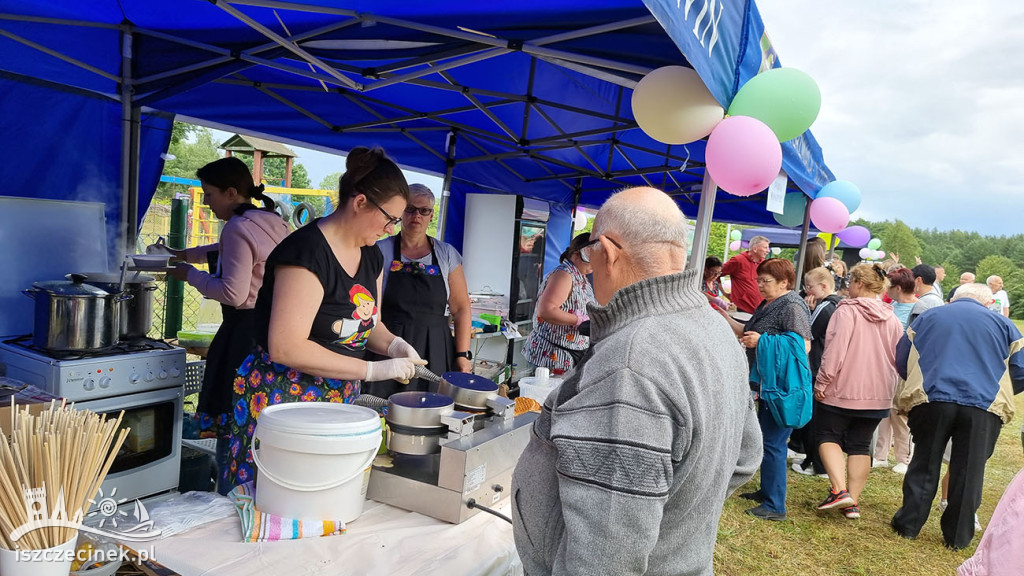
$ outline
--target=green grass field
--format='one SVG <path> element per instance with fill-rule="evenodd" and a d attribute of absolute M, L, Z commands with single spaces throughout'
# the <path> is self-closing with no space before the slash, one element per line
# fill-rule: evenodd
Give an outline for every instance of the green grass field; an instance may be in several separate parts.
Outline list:
<path fill-rule="evenodd" d="M 859 520 L 848 520 L 837 511 L 819 514 L 814 507 L 826 496 L 829 480 L 788 472 L 788 520 L 784 522 L 768 522 L 755 519 L 743 512 L 753 504 L 734 495 L 726 501 L 719 527 L 715 555 L 715 573 L 724 576 L 833 576 L 864 575 L 925 576 L 955 574 L 956 568 L 973 553 L 981 534 L 977 534 L 971 547 L 956 552 L 944 548 L 939 523 L 939 514 L 937 506 L 917 539 L 912 541 L 895 536 L 888 523 L 901 504 L 902 477 L 887 468 L 874 468 L 860 502 L 863 517 Z M 1004 426 L 994 454 L 987 464 L 983 500 L 978 512 L 981 523 L 986 525 L 1005 488 L 1024 464 L 1020 432 L 1024 397 L 1019 397 L 1017 403 L 1018 414 L 1010 424 Z M 747 491 L 758 484 L 756 475 L 752 482 L 737 492 Z"/>

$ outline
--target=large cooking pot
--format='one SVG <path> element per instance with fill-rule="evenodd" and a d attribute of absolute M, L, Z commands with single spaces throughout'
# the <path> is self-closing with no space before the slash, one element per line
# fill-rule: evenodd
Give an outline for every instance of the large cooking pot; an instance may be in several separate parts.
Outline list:
<path fill-rule="evenodd" d="M 119 335 L 121 340 L 127 340 L 145 338 L 152 326 L 153 304 L 153 293 L 157 288 L 154 277 L 134 272 L 125 275 L 123 292 L 131 297 L 120 302 L 120 322 Z M 117 293 L 120 289 L 120 274 L 104 273 L 85 273 L 85 283 L 98 287 L 110 293 Z"/>
<path fill-rule="evenodd" d="M 449 397 L 437 393 L 413 391 L 392 394 L 387 400 L 388 408 L 386 419 L 388 426 L 386 441 L 387 448 L 394 453 L 417 455 L 433 454 L 440 451 L 440 441 L 449 429 L 442 422 L 442 418 L 454 412 L 454 401 Z"/>
<path fill-rule="evenodd" d="M 464 409 L 479 411 L 487 410 L 487 401 L 498 396 L 498 386 L 494 381 L 475 374 L 458 372 L 447 372 L 441 375 L 438 385 L 438 392 L 452 398 L 457 406 Z"/>
<path fill-rule="evenodd" d="M 51 281 L 34 283 L 32 289 L 26 289 L 22 292 L 35 300 L 33 342 L 35 346 L 53 351 L 94 351 L 112 346 L 118 343 L 120 302 L 131 297 L 121 294 L 112 294 L 103 289 L 84 283 L 84 275 L 73 274 L 71 281 Z"/>

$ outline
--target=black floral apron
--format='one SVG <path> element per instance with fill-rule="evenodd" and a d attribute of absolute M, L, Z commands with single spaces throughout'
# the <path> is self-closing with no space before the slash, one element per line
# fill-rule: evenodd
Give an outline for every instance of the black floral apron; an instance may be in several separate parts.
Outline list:
<path fill-rule="evenodd" d="M 452 369 L 454 354 L 454 340 L 450 329 L 446 312 L 448 296 L 444 277 L 439 267 L 432 239 L 428 238 L 430 245 L 431 264 L 427 265 L 419 262 L 403 262 L 401 254 L 401 235 L 394 236 L 393 260 L 390 264 L 388 281 L 382 297 L 382 322 L 391 332 L 407 341 L 428 363 L 427 368 L 437 374 L 441 374 Z M 407 385 L 391 381 L 363 383 L 364 392 L 385 398 L 396 392 L 413 390 L 426 391 L 436 391 L 436 385 L 415 378 Z"/>

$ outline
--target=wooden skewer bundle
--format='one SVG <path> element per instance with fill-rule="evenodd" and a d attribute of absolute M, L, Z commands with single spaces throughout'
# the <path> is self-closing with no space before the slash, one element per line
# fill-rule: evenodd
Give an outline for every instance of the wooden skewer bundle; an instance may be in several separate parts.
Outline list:
<path fill-rule="evenodd" d="M 32 416 L 26 406 L 19 410 L 12 401 L 10 413 L 12 434 L 9 439 L 0 435 L 0 547 L 8 549 L 45 549 L 60 545 L 74 537 L 75 528 L 52 526 L 28 531 L 16 543 L 9 538 L 12 532 L 31 520 L 26 504 L 25 490 L 46 489 L 45 505 L 37 512 L 45 519 L 51 518 L 62 491 L 64 499 L 65 520 L 74 521 L 76 512 L 86 513 L 91 499 L 96 495 L 128 433 L 128 428 L 120 429 L 123 412 L 113 419 L 61 403 L 51 402 L 49 409 Z"/>

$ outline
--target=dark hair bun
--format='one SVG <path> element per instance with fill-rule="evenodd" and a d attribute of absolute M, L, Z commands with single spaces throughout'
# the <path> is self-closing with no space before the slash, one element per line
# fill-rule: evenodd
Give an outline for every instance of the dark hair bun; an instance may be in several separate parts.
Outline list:
<path fill-rule="evenodd" d="M 408 185 L 399 167 L 388 157 L 381 147 L 356 147 L 349 152 L 346 158 L 346 170 L 339 182 L 339 200 L 344 202 L 357 194 L 364 194 L 371 200 L 380 204 L 396 194 L 408 199 Z"/>

